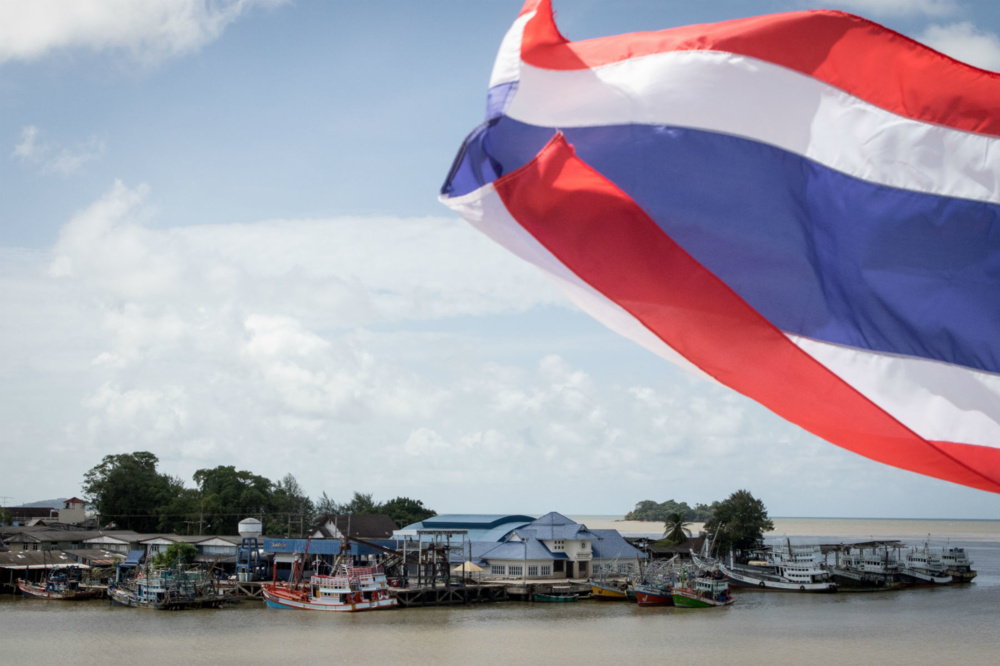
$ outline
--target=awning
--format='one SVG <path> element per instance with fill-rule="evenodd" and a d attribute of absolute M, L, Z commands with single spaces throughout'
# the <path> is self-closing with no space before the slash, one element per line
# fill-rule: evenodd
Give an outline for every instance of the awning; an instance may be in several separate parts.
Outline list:
<path fill-rule="evenodd" d="M 119 565 L 124 568 L 133 568 L 139 565 L 145 555 L 145 549 L 134 549 L 129 551 L 125 561 Z"/>

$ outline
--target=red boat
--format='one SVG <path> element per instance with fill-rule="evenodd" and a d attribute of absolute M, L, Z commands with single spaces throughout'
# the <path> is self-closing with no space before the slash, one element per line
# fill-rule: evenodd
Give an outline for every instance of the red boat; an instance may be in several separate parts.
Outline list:
<path fill-rule="evenodd" d="M 673 606 L 674 604 L 672 593 L 672 588 L 656 586 L 645 584 L 636 584 L 634 587 L 636 600 L 639 606 Z"/>

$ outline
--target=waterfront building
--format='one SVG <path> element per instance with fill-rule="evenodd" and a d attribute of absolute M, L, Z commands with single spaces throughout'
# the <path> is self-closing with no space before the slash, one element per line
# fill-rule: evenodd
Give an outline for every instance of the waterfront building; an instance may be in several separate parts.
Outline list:
<path fill-rule="evenodd" d="M 406 527 L 395 534 L 399 539 L 430 530 L 463 530 L 467 532 L 466 551 L 452 551 L 451 558 L 456 565 L 467 560 L 484 569 L 481 578 L 538 580 L 551 579 L 586 579 L 598 568 L 613 568 L 616 572 L 627 574 L 637 570 L 639 561 L 646 560 L 646 555 L 626 542 L 616 530 L 592 530 L 555 511 L 538 518 L 521 515 L 487 515 L 455 514 L 438 516 Z"/>

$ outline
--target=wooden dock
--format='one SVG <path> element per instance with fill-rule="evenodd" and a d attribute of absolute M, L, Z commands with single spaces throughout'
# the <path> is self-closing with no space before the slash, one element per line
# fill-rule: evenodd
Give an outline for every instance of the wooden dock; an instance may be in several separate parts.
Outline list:
<path fill-rule="evenodd" d="M 390 588 L 400 606 L 404 608 L 432 606 L 466 605 L 484 603 L 490 603 L 508 600 L 508 586 L 501 584 L 485 584 L 481 585 L 445 586 L 402 588 Z"/>

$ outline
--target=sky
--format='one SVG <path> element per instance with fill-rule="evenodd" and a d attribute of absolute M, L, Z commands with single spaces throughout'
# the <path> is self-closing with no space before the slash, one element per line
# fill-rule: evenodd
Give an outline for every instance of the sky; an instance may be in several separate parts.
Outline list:
<path fill-rule="evenodd" d="M 624 514 L 644 499 L 710 503 L 747 488 L 776 516 L 1000 519 L 1000 497 L 884 466 L 823 442 L 740 395 L 694 377 L 608 331 L 580 312 L 536 271 L 478 233 L 436 200 L 463 137 L 483 119 L 488 79 L 500 40 L 521 9 L 521 0 L 321 1 L 298 0 L 0 0 L 0 503 L 10 505 L 81 494 L 83 475 L 106 455 L 151 450 L 162 471 L 192 484 L 195 470 L 229 464 L 277 480 L 291 473 L 308 494 L 347 502 L 356 490 L 382 501 L 406 495 L 441 513 Z M 839 8 L 860 14 L 979 67 L 1000 71 L 1000 4 L 992 0 L 849 0 L 821 3 L 793 0 L 554 0 L 558 26 L 572 40 L 809 8 Z"/>

